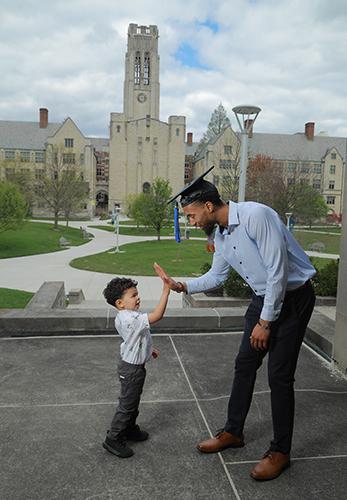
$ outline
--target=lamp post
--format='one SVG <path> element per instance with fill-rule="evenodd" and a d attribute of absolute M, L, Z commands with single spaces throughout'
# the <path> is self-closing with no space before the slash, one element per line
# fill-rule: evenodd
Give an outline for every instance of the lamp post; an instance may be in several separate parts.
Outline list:
<path fill-rule="evenodd" d="M 121 252 L 118 247 L 119 245 L 119 217 L 121 210 L 121 208 L 117 206 L 114 207 L 114 212 L 116 216 L 116 222 L 115 220 L 116 226 L 116 232 L 117 236 L 116 241 L 116 250 L 108 253 L 123 253 L 125 252 Z"/>
<path fill-rule="evenodd" d="M 233 111 L 235 115 L 240 128 L 241 134 L 241 151 L 240 168 L 239 185 L 238 202 L 245 202 L 245 195 L 246 175 L 247 165 L 248 139 L 249 133 L 261 109 L 257 106 L 245 105 L 241 105 L 233 108 Z M 241 123 L 239 115 L 242 116 L 242 121 Z"/>
<path fill-rule="evenodd" d="M 285 216 L 286 214 L 287 222 L 287 228 L 289 232 L 290 229 L 290 219 L 292 215 L 292 213 L 286 213 Z"/>

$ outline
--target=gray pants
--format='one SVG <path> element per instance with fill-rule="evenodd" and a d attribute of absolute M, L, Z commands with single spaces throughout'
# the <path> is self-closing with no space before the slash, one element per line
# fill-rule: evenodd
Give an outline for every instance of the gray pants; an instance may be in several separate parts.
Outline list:
<path fill-rule="evenodd" d="M 118 364 L 117 371 L 121 385 L 121 391 L 119 397 L 119 402 L 114 415 L 108 435 L 109 438 L 114 439 L 126 430 L 135 426 L 136 420 L 139 413 L 138 409 L 143 388 L 146 376 L 146 370 L 144 365 L 137 365 L 126 363 L 121 358 Z"/>

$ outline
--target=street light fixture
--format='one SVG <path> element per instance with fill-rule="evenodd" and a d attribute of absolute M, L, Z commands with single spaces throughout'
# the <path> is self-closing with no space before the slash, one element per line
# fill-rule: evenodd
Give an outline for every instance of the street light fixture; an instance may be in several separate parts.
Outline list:
<path fill-rule="evenodd" d="M 116 216 L 116 231 L 117 237 L 116 241 L 117 243 L 116 250 L 108 253 L 124 253 L 124 252 L 119 250 L 119 218 L 121 210 L 122 209 L 118 206 L 115 206 L 114 208 L 114 212 Z"/>
<path fill-rule="evenodd" d="M 233 112 L 234 112 L 240 128 L 241 134 L 241 153 L 240 166 L 239 187 L 238 202 L 245 202 L 245 191 L 246 179 L 248 143 L 248 139 L 249 133 L 261 109 L 260 107 L 248 105 L 241 105 L 233 108 Z M 242 122 L 240 118 L 242 114 Z"/>
<path fill-rule="evenodd" d="M 292 213 L 286 213 L 285 216 L 286 214 L 287 222 L 287 229 L 290 230 L 290 219 L 292 215 Z"/>

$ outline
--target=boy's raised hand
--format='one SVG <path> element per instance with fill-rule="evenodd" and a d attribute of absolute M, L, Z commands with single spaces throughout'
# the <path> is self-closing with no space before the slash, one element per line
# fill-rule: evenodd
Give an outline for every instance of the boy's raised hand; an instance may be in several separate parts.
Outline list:
<path fill-rule="evenodd" d="M 157 350 L 153 348 L 152 353 L 153 358 L 157 358 L 158 356 L 158 351 Z"/>
<path fill-rule="evenodd" d="M 175 288 L 176 282 L 170 277 L 168 275 L 155 261 L 154 266 L 154 267 L 156 271 L 159 276 L 164 282 L 164 283 L 168 285 L 170 289 L 175 290 Z"/>

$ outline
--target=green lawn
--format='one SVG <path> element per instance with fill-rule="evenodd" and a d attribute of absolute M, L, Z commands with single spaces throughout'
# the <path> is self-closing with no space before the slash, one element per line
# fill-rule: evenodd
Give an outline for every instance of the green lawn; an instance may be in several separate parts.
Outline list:
<path fill-rule="evenodd" d="M 23 229 L 16 231 L 10 230 L 0 234 L 0 259 L 7 258 L 25 256 L 52 252 L 61 250 L 59 241 L 62 236 L 71 241 L 72 246 L 79 246 L 89 241 L 83 238 L 83 234 L 79 229 L 58 225 L 58 231 L 53 230 L 53 224 L 48 223 L 30 222 L 26 223 Z"/>
<path fill-rule="evenodd" d="M 157 236 L 157 232 L 154 228 L 150 227 L 145 228 L 141 225 L 138 229 L 136 226 L 132 227 L 125 227 L 120 225 L 119 230 L 119 235 L 142 236 Z M 206 239 L 205 235 L 200 229 L 187 226 L 187 229 L 190 229 L 190 236 L 195 237 L 200 237 Z M 174 227 L 170 228 L 162 228 L 160 232 L 160 236 L 170 236 L 174 237 Z M 109 225 L 105 226 L 89 226 L 90 228 L 94 228 L 104 230 L 110 232 L 115 232 L 115 228 L 113 228 Z M 181 225 L 181 234 L 185 233 L 184 232 L 184 226 Z"/>
<path fill-rule="evenodd" d="M 207 262 L 211 264 L 213 255 L 206 252 L 206 241 L 183 240 L 180 246 L 179 260 L 177 261 L 179 245 L 174 239 L 171 240 L 155 240 L 129 244 L 119 247 L 120 250 L 126 253 L 117 253 L 111 254 L 107 251 L 96 255 L 78 258 L 73 260 L 70 265 L 75 268 L 117 275 L 157 276 L 153 266 L 155 261 L 164 268 L 171 276 L 197 276 L 200 272 L 200 268 L 203 262 Z"/>
<path fill-rule="evenodd" d="M 331 233 L 330 235 L 324 234 L 320 234 L 308 231 L 302 230 L 294 230 L 292 234 L 304 250 L 307 251 L 308 249 L 308 245 L 317 242 L 324 243 L 325 247 L 324 253 L 336 254 L 340 254 L 340 241 L 341 237 L 340 234 Z M 316 254 L 319 256 L 319 253 Z"/>
<path fill-rule="evenodd" d="M 25 308 L 26 306 L 34 295 L 34 293 L 23 291 L 15 290 L 4 288 L 0 288 L 0 309 L 18 309 Z"/>

